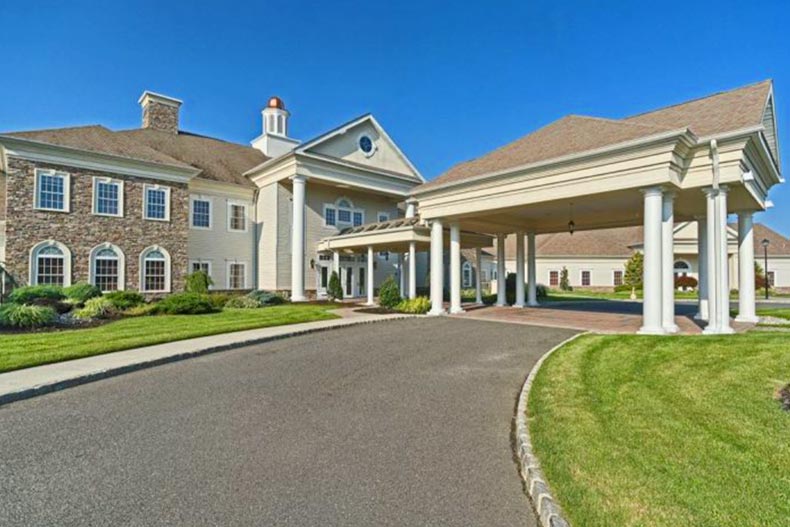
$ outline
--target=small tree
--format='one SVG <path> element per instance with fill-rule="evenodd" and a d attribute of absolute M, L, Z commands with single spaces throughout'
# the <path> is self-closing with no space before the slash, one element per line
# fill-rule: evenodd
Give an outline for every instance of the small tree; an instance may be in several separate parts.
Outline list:
<path fill-rule="evenodd" d="M 401 298 L 398 286 L 393 276 L 389 276 L 381 285 L 379 291 L 379 302 L 381 306 L 391 309 L 397 306 L 401 302 L 402 298 Z"/>
<path fill-rule="evenodd" d="M 624 283 L 630 287 L 640 289 L 642 286 L 643 281 L 644 255 L 640 252 L 635 252 L 625 264 L 625 270 Z"/>
<path fill-rule="evenodd" d="M 341 300 L 343 299 L 343 291 L 338 273 L 335 271 L 333 271 L 330 276 L 327 288 L 327 293 L 330 299 L 334 301 Z"/>
<path fill-rule="evenodd" d="M 210 286 L 213 285 L 213 281 L 209 275 L 203 270 L 199 270 L 187 275 L 185 279 L 185 288 L 186 292 L 204 294 L 208 292 Z"/>
<path fill-rule="evenodd" d="M 569 282 L 569 274 L 567 268 L 563 267 L 560 274 L 560 289 L 563 291 L 572 291 L 572 287 Z"/>

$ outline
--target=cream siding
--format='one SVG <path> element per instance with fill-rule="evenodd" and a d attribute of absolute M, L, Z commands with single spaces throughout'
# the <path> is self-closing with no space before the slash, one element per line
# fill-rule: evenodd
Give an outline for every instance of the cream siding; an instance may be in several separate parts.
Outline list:
<path fill-rule="evenodd" d="M 771 97 L 767 103 L 763 116 L 762 123 L 765 129 L 764 132 L 766 140 L 775 160 L 779 163 L 779 157 L 778 140 L 776 130 L 774 107 L 773 99 Z"/>
<path fill-rule="evenodd" d="M 277 290 L 278 248 L 278 221 L 280 217 L 278 213 L 278 184 L 274 183 L 260 189 L 256 206 L 258 222 L 258 287 L 266 290 Z"/>
<path fill-rule="evenodd" d="M 292 197 L 291 186 L 287 187 L 281 183 L 275 183 L 277 200 L 277 231 L 276 244 L 277 248 L 276 259 L 276 290 L 291 290 L 291 240 L 292 214 Z M 308 196 L 310 189 L 308 181 L 307 190 Z"/>

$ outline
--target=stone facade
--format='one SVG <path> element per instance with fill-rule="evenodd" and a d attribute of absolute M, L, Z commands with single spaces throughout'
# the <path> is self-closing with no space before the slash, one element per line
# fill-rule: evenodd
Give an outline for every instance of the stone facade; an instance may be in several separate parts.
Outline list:
<path fill-rule="evenodd" d="M 118 175 L 64 166 L 40 163 L 9 157 L 7 184 L 6 260 L 8 270 L 19 284 L 26 284 L 29 279 L 29 254 L 32 247 L 42 241 L 54 240 L 67 246 L 72 254 L 72 283 L 89 280 L 89 253 L 97 245 L 108 242 L 118 246 L 124 253 L 126 262 L 125 285 L 127 290 L 138 290 L 140 281 L 139 270 L 139 256 L 144 249 L 153 245 L 160 246 L 169 252 L 171 259 L 171 291 L 183 290 L 187 264 L 189 194 L 186 184 Z M 70 173 L 70 213 L 35 210 L 34 205 L 34 188 L 35 168 L 48 168 Z M 124 217 L 109 217 L 93 215 L 93 177 L 110 177 L 124 181 Z M 143 187 L 146 183 L 170 187 L 170 222 L 143 220 Z"/>
<path fill-rule="evenodd" d="M 149 101 L 143 108 L 143 128 L 148 128 L 167 132 L 175 134 L 178 132 L 179 124 L 179 108 L 173 105 L 161 103 L 156 101 Z"/>

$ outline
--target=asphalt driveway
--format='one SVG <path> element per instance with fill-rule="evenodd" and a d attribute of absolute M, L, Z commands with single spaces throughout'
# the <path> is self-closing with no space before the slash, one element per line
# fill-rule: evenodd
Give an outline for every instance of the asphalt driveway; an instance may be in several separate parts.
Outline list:
<path fill-rule="evenodd" d="M 518 391 L 529 369 L 543 352 L 572 335 L 573 331 L 456 319 L 412 319 L 329 331 L 211 355 L 135 373 L 0 407 L 0 452 L 3 468 L 0 483 L 0 525 L 473 525 L 490 526 L 535 525 L 511 452 L 511 428 Z"/>

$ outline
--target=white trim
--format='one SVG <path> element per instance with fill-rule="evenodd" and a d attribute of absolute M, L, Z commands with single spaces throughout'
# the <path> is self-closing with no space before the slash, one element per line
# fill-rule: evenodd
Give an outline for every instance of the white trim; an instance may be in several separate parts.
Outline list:
<path fill-rule="evenodd" d="M 209 231 L 213 229 L 214 212 L 213 199 L 212 197 L 208 196 L 194 194 L 190 194 L 189 205 L 189 229 Z M 203 201 L 209 203 L 209 223 L 208 227 L 198 226 L 194 225 L 194 201 Z"/>
<path fill-rule="evenodd" d="M 248 233 L 250 221 L 249 214 L 250 203 L 227 199 L 226 202 L 226 231 L 232 233 Z M 231 229 L 232 211 L 232 206 L 239 206 L 244 208 L 244 229 Z"/>
<path fill-rule="evenodd" d="M 471 262 L 467 260 L 462 265 L 461 274 L 461 278 L 462 288 L 469 288 L 473 286 L 474 279 L 473 281 L 472 271 L 473 271 Z M 469 281 L 467 282 L 465 278 L 465 273 L 468 269 L 469 275 Z"/>
<path fill-rule="evenodd" d="M 369 134 L 365 132 L 361 132 L 357 137 L 356 145 L 362 154 L 367 158 L 371 158 L 375 154 L 378 149 L 378 145 Z M 370 152 L 365 152 L 361 147 L 361 141 L 364 136 L 371 142 L 371 148 Z"/>
<path fill-rule="evenodd" d="M 140 253 L 138 270 L 139 274 L 139 291 L 145 293 L 169 293 L 171 290 L 171 258 L 169 252 L 160 246 L 154 245 L 146 248 Z M 144 265 L 147 254 L 153 251 L 159 251 L 165 256 L 165 289 L 161 290 L 145 290 L 145 267 Z"/>
<path fill-rule="evenodd" d="M 591 287 L 592 285 L 592 270 L 590 269 L 580 269 L 579 272 L 579 286 L 582 287 Z M 585 285 L 584 283 L 583 276 L 584 272 L 589 273 L 589 284 Z"/>
<path fill-rule="evenodd" d="M 37 272 L 38 266 L 37 264 L 38 254 L 41 249 L 54 246 L 62 252 L 64 261 L 63 270 L 63 287 L 67 287 L 71 285 L 72 271 L 72 257 L 71 252 L 67 246 L 54 240 L 48 240 L 37 243 L 30 249 L 29 256 L 29 285 L 37 285 Z"/>
<path fill-rule="evenodd" d="M 338 212 L 337 208 L 332 204 L 328 204 L 323 204 L 322 212 L 323 226 L 330 228 L 337 228 Z M 328 224 L 326 220 L 326 213 L 328 209 L 334 210 L 335 216 L 334 220 L 336 222 L 333 224 Z"/>
<path fill-rule="evenodd" d="M 92 185 L 92 214 L 97 216 L 112 217 L 124 217 L 124 181 L 122 180 L 106 177 L 93 176 Z M 98 200 L 97 185 L 98 183 L 111 184 L 118 186 L 118 214 L 98 213 Z"/>
<path fill-rule="evenodd" d="M 107 249 L 111 249 L 116 253 L 118 264 L 118 290 L 121 291 L 125 290 L 125 253 L 117 246 L 108 242 L 97 245 L 90 250 L 89 257 L 89 282 L 96 286 L 95 275 L 96 268 L 95 270 L 96 255 L 100 250 Z M 107 291 L 102 291 L 102 293 L 109 292 Z"/>
<path fill-rule="evenodd" d="M 148 184 L 144 184 L 143 189 L 142 209 L 143 219 L 149 221 L 170 222 L 170 214 L 171 188 L 168 186 Z M 161 190 L 165 192 L 165 218 L 158 218 L 148 217 L 147 213 L 148 197 L 148 190 Z"/>
<path fill-rule="evenodd" d="M 385 211 L 378 211 L 376 217 L 378 222 L 390 221 L 390 213 Z M 383 220 L 380 218 L 383 216 L 387 217 Z"/>
<path fill-rule="evenodd" d="M 247 261 L 231 260 L 226 261 L 226 290 L 243 290 L 247 289 L 248 281 L 248 272 L 249 266 Z M 244 270 L 243 273 L 243 278 L 244 282 L 242 287 L 238 288 L 231 288 L 231 265 L 242 265 Z"/>
<path fill-rule="evenodd" d="M 51 169 L 34 168 L 34 185 L 33 206 L 35 210 L 51 212 L 70 213 L 70 173 Z M 44 175 L 52 177 L 59 177 L 63 179 L 63 201 L 64 209 L 49 208 L 40 206 L 39 193 L 39 175 Z"/>

